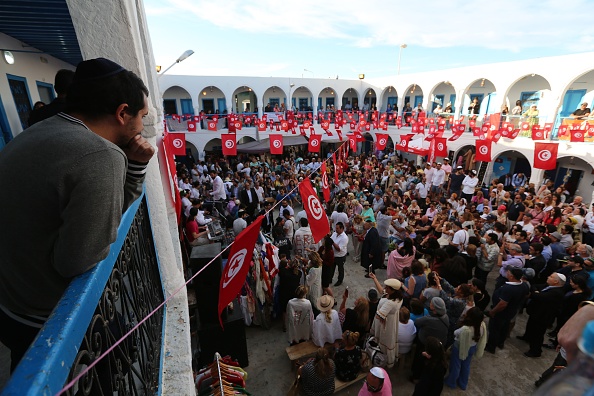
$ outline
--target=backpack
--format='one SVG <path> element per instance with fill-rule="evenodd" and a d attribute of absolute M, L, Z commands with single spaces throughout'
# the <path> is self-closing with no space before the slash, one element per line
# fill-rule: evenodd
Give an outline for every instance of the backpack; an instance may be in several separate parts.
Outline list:
<path fill-rule="evenodd" d="M 371 367 L 385 367 L 387 363 L 387 358 L 382 352 L 374 336 L 370 335 L 367 339 L 364 345 L 364 349 L 368 356 L 369 356 L 370 362 Z"/>

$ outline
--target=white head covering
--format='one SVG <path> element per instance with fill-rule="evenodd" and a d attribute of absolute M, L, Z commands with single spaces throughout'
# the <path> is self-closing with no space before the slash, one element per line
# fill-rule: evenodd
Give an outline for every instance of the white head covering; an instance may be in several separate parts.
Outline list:
<path fill-rule="evenodd" d="M 382 370 L 378 367 L 374 367 L 370 369 L 371 374 L 378 378 L 383 379 L 384 379 L 384 371 Z"/>

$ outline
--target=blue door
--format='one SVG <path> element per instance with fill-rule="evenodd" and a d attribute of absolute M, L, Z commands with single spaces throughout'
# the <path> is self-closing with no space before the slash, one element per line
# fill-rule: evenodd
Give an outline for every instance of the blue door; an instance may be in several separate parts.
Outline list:
<path fill-rule="evenodd" d="M 12 136 L 4 109 L 1 98 L 0 99 L 0 151 L 11 139 L 12 141 Z"/>
<path fill-rule="evenodd" d="M 226 102 L 225 98 L 218 98 L 217 101 L 217 109 L 218 113 L 222 114 L 226 109 Z"/>
<path fill-rule="evenodd" d="M 48 83 L 37 81 L 36 82 L 37 86 L 39 95 L 41 101 L 47 104 L 51 103 L 55 98 L 53 85 Z"/>
<path fill-rule="evenodd" d="M 194 113 L 194 111 L 191 99 L 180 99 L 182 114 L 189 114 L 193 115 Z"/>
<path fill-rule="evenodd" d="M 491 92 L 493 93 L 488 94 L 486 99 L 483 101 L 485 102 L 481 107 L 481 113 L 486 114 L 491 114 L 500 112 L 500 108 L 497 108 L 497 103 L 496 99 L 497 93 L 495 92 Z"/>
<path fill-rule="evenodd" d="M 538 91 L 529 91 L 525 92 L 521 92 L 520 99 L 522 103 L 522 111 L 523 113 L 529 110 L 532 105 L 538 105 L 540 98 L 540 92 Z"/>
<path fill-rule="evenodd" d="M 309 105 L 308 104 L 308 99 L 306 98 L 299 98 L 299 109 L 302 111 L 306 111 Z"/>
<path fill-rule="evenodd" d="M 423 100 L 423 96 L 422 95 L 419 95 L 415 96 L 414 106 L 412 107 L 416 108 L 420 103 L 422 105 Z"/>
<path fill-rule="evenodd" d="M 391 105 L 392 110 L 393 109 L 397 107 L 398 107 L 397 100 L 398 102 L 398 97 L 396 96 L 392 96 L 394 97 L 388 97 L 387 102 L 388 100 L 388 105 Z"/>
<path fill-rule="evenodd" d="M 318 110 L 323 110 L 322 103 L 322 98 L 320 97 L 318 97 Z"/>
<path fill-rule="evenodd" d="M 450 94 L 449 102 L 451 103 L 452 107 L 452 113 L 456 112 L 455 111 L 456 95 L 454 94 Z M 444 107 L 445 109 L 445 106 Z"/>
<path fill-rule="evenodd" d="M 583 98 L 586 93 L 585 89 L 581 90 L 568 90 L 565 94 L 562 107 L 560 111 L 560 117 L 567 117 L 572 114 L 575 110 L 579 108 Z"/>
<path fill-rule="evenodd" d="M 28 125 L 28 120 L 32 107 L 28 86 L 25 78 L 18 76 L 7 74 L 8 82 L 15 104 L 22 128 L 26 129 Z"/>
<path fill-rule="evenodd" d="M 435 101 L 433 102 L 432 109 L 432 113 L 433 111 L 438 106 L 436 105 L 441 105 L 443 109 L 444 105 L 444 101 L 445 97 L 444 95 L 435 95 Z"/>

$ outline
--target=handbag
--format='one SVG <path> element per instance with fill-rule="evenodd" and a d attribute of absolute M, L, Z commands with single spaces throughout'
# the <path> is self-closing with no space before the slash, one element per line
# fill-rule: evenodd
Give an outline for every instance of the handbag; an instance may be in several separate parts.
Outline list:
<path fill-rule="evenodd" d="M 287 393 L 287 396 L 299 396 L 300 394 L 301 386 L 300 379 L 300 375 L 297 375 L 297 376 L 294 381 Z"/>

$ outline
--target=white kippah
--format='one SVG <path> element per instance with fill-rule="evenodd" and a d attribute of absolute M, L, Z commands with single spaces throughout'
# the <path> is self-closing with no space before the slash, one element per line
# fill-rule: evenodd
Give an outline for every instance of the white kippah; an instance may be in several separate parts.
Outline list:
<path fill-rule="evenodd" d="M 564 274 L 560 273 L 556 273 L 558 277 L 561 281 L 566 282 L 566 276 Z"/>
<path fill-rule="evenodd" d="M 382 379 L 384 379 L 385 375 L 383 370 L 381 368 L 377 367 L 373 367 L 370 371 L 375 377 Z"/>

